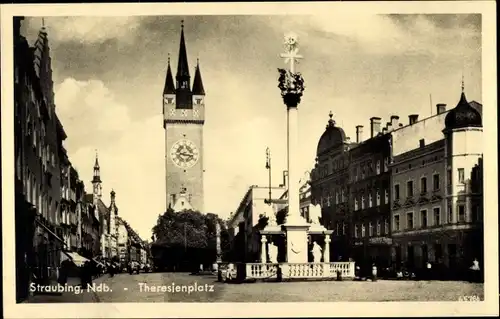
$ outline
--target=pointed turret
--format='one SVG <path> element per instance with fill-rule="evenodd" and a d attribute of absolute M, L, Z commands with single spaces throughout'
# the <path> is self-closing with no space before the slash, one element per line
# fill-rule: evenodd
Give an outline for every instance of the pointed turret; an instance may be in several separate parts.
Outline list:
<path fill-rule="evenodd" d="M 193 85 L 193 90 L 192 88 L 193 95 L 205 95 L 205 93 L 199 65 L 199 60 L 197 60 L 197 64 L 195 73 Z"/>
<path fill-rule="evenodd" d="M 98 183 L 102 183 L 100 176 L 100 167 L 99 165 L 97 152 L 96 151 L 95 165 L 94 163 L 93 172 L 93 178 L 92 183 L 94 184 Z"/>
<path fill-rule="evenodd" d="M 174 84 L 173 77 L 170 64 L 170 55 L 168 58 L 168 63 L 167 72 L 164 89 L 163 94 L 175 94 L 175 88 Z"/>
<path fill-rule="evenodd" d="M 192 94 L 190 88 L 190 78 L 187 55 L 185 40 L 184 35 L 184 26 L 182 20 L 181 29 L 181 35 L 179 53 L 177 69 L 176 80 L 177 81 L 176 88 L 176 109 L 192 109 Z"/>
<path fill-rule="evenodd" d="M 179 52 L 177 70 L 176 78 L 178 82 L 179 81 L 189 80 L 190 77 L 189 70 L 185 40 L 184 33 L 184 27 L 183 22 L 182 20 L 181 29 L 181 35 Z"/>

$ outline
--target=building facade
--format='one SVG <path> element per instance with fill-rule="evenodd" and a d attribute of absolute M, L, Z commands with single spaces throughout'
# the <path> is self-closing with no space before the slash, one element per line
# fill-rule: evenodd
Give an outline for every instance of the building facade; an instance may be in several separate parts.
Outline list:
<path fill-rule="evenodd" d="M 205 121 L 205 93 L 202 81 L 200 68 L 198 63 L 196 69 L 192 89 L 183 27 L 182 28 L 175 86 L 170 65 L 170 57 L 168 62 L 166 79 L 163 94 L 163 125 L 165 132 L 166 147 L 165 151 L 166 179 L 166 209 L 176 207 L 176 210 L 191 209 L 203 212 L 204 197 L 203 180 L 204 175 L 203 156 L 204 151 L 203 144 L 203 129 Z"/>
<path fill-rule="evenodd" d="M 352 258 L 357 262 L 364 264 L 375 263 L 381 267 L 388 267 L 391 259 L 391 248 L 392 242 L 390 232 L 390 174 L 389 170 L 390 154 L 390 131 L 393 126 L 398 126 L 398 116 L 392 116 L 391 121 L 382 128 L 381 118 L 375 117 L 370 118 L 370 137 L 365 140 L 361 140 L 349 150 L 349 162 L 350 178 L 349 178 L 351 217 Z M 360 127 L 356 127 L 360 135 Z"/>
<path fill-rule="evenodd" d="M 447 112 L 445 103 L 436 105 L 437 111 L 434 116 L 418 121 L 418 115 L 413 115 L 409 125 L 393 132 L 393 157 L 391 182 L 393 191 L 392 202 L 392 228 L 394 241 L 393 260 L 414 269 L 421 269 L 426 262 L 434 264 L 440 269 L 446 269 L 446 275 L 459 276 L 471 265 L 474 258 L 483 263 L 483 231 L 482 218 L 483 214 L 482 173 L 482 124 L 481 115 L 482 105 L 475 101 L 468 103 L 463 92 L 456 107 Z"/>
<path fill-rule="evenodd" d="M 319 140 L 316 153 L 316 161 L 315 166 L 311 172 L 311 200 L 313 204 L 320 204 L 322 213 L 322 225 L 334 231 L 332 235 L 332 243 L 330 246 L 330 252 L 331 260 L 335 260 L 344 259 L 350 256 L 350 246 L 351 239 L 349 235 L 351 227 L 349 199 L 350 188 L 349 183 L 349 150 L 355 145 L 347 138 L 343 129 L 337 126 L 333 118 L 333 114 L 330 112 L 329 119 L 324 132 Z"/>

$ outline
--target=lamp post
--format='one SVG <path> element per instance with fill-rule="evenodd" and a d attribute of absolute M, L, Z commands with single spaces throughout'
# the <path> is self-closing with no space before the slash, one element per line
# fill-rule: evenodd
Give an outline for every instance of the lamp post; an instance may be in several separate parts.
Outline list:
<path fill-rule="evenodd" d="M 271 156 L 269 147 L 267 147 L 266 150 L 266 169 L 268 170 L 269 176 L 269 196 L 268 200 L 265 200 L 265 204 L 266 203 L 270 206 L 272 203 L 272 199 L 271 180 Z"/>

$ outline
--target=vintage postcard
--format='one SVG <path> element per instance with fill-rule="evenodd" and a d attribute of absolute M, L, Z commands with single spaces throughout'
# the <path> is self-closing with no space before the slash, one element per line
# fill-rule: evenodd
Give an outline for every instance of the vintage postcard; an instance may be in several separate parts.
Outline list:
<path fill-rule="evenodd" d="M 498 254 L 496 24 L 494 1 L 398 2 L 138 4 L 30 5 L 1 5 L 2 151 L 3 297 L 6 318 L 118 317 L 293 317 L 498 315 Z"/>

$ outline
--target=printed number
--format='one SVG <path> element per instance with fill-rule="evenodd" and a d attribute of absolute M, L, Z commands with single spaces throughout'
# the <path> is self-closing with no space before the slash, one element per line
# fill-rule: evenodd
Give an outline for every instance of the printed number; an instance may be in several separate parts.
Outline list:
<path fill-rule="evenodd" d="M 474 302 L 481 301 L 479 296 L 475 295 L 471 295 L 473 296 L 461 296 L 459 297 L 459 301 L 470 302 Z"/>

